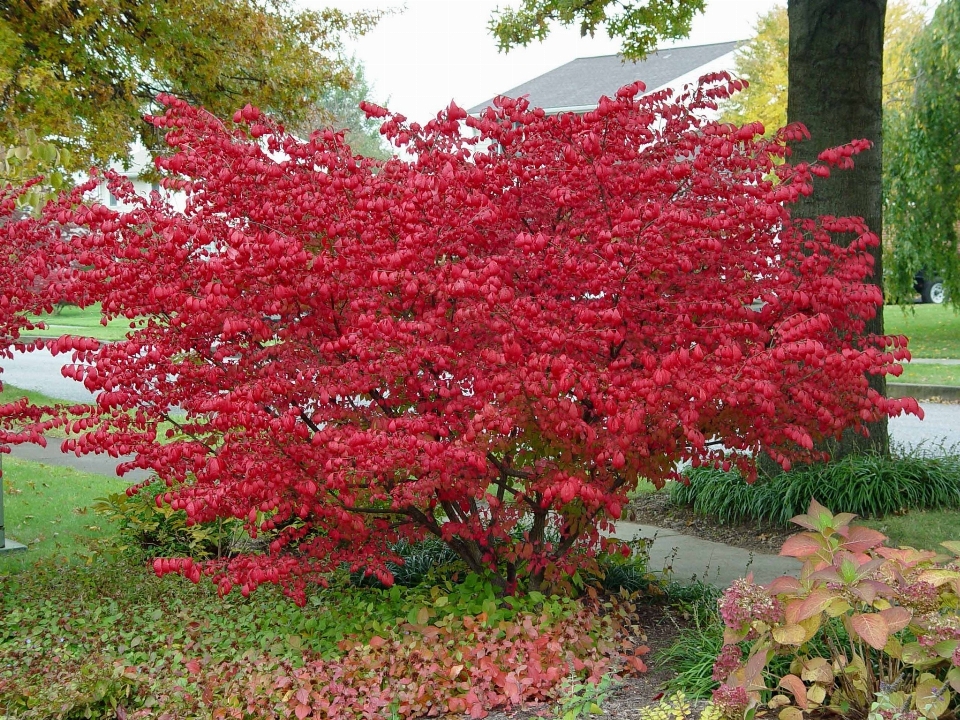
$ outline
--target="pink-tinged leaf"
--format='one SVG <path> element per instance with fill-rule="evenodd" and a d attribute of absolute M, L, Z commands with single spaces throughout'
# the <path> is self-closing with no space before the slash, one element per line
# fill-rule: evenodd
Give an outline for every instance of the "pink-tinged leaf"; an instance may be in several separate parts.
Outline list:
<path fill-rule="evenodd" d="M 874 549 L 874 553 L 884 558 L 894 560 L 906 567 L 911 567 L 916 565 L 917 563 L 932 559 L 936 557 L 936 553 L 932 551 L 921 550 L 917 550 L 913 548 L 893 548 L 881 546 Z"/>
<path fill-rule="evenodd" d="M 890 633 L 896 633 L 908 626 L 912 618 L 912 612 L 906 608 L 902 607 L 893 607 L 882 610 L 879 614 L 886 622 Z"/>
<path fill-rule="evenodd" d="M 475 719 L 479 719 L 484 718 L 488 715 L 488 713 L 481 704 L 477 703 L 471 706 L 470 711 L 470 717 Z"/>
<path fill-rule="evenodd" d="M 804 532 L 791 536 L 786 540 L 779 553 L 781 556 L 794 557 L 803 560 L 811 557 L 825 549 L 820 538 L 816 534 Z"/>
<path fill-rule="evenodd" d="M 811 573 L 808 580 L 817 581 L 824 583 L 843 583 L 842 579 L 836 567 L 831 565 Z"/>
<path fill-rule="evenodd" d="M 784 676 L 780 679 L 779 686 L 786 689 L 794 695 L 796 705 L 802 709 L 807 709 L 807 694 L 805 685 L 800 678 L 793 674 L 789 674 Z"/>
<path fill-rule="evenodd" d="M 941 568 L 935 568 L 927 570 L 921 571 L 917 580 L 928 583 L 937 587 L 954 580 L 960 579 L 960 572 Z"/>
<path fill-rule="evenodd" d="M 825 589 L 818 589 L 810 593 L 800 604 L 795 610 L 794 617 L 790 620 L 793 622 L 798 622 L 823 612 L 838 596 L 836 592 Z"/>
<path fill-rule="evenodd" d="M 812 498 L 806 514 L 809 522 L 813 522 L 813 529 L 821 531 L 832 525 L 833 521 L 833 516 L 829 509 L 817 502 L 815 498 Z"/>
<path fill-rule="evenodd" d="M 834 516 L 832 525 L 842 536 L 852 520 L 858 516 L 852 513 L 839 513 Z"/>
<path fill-rule="evenodd" d="M 308 705 L 310 698 L 310 691 L 306 688 L 301 688 L 296 693 L 295 697 L 301 705 Z"/>
<path fill-rule="evenodd" d="M 801 583 L 797 578 L 790 576 L 782 576 L 775 579 L 765 586 L 765 590 L 772 596 L 796 592 L 802 589 Z"/>
<path fill-rule="evenodd" d="M 852 593 L 868 605 L 872 605 L 878 594 L 876 587 L 871 583 L 863 582 L 851 588 L 850 589 Z"/>
<path fill-rule="evenodd" d="M 766 688 L 763 678 L 763 671 L 772 654 L 771 650 L 760 649 L 751 656 L 744 667 L 744 672 L 745 684 L 748 691 L 762 690 Z"/>
<path fill-rule="evenodd" d="M 298 704 L 295 709 L 295 714 L 298 720 L 303 720 L 311 714 L 312 710 L 310 706 L 303 704 Z"/>
<path fill-rule="evenodd" d="M 862 526 L 851 526 L 843 535 L 843 540 L 841 544 L 841 548 L 852 553 L 861 553 L 879 546 L 887 539 L 885 535 L 875 530 Z"/>
<path fill-rule="evenodd" d="M 799 622 L 799 612 L 804 600 L 800 598 L 792 598 L 785 603 L 784 610 L 784 618 L 787 623 L 791 624 L 795 624 Z"/>
<path fill-rule="evenodd" d="M 878 650 L 882 650 L 886 644 L 889 634 L 889 627 L 886 621 L 880 614 L 874 613 L 855 614 L 851 618 L 851 625 L 854 631 L 869 645 Z"/>

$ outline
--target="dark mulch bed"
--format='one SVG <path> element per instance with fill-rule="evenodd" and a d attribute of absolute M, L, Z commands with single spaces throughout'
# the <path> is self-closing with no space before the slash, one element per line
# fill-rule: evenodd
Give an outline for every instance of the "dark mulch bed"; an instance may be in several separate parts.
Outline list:
<path fill-rule="evenodd" d="M 792 525 L 785 527 L 768 523 L 748 522 L 719 524 L 715 517 L 698 515 L 690 507 L 680 507 L 671 503 L 669 492 L 662 491 L 639 496 L 628 505 L 624 512 L 624 519 L 643 524 L 649 524 L 759 553 L 777 554 L 787 537 L 801 531 L 799 527 Z"/>

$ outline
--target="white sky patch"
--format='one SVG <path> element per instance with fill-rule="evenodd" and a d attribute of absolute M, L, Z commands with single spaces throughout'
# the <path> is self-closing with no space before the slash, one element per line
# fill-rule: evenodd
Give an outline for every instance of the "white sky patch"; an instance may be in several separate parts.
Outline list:
<path fill-rule="evenodd" d="M 619 42 L 608 39 L 603 31 L 594 38 L 580 38 L 578 28 L 556 28 L 545 42 L 513 50 L 508 54 L 499 53 L 486 25 L 496 7 L 516 6 L 518 0 L 387 0 L 299 0 L 302 6 L 312 8 L 333 6 L 346 10 L 405 8 L 403 12 L 384 18 L 372 32 L 347 46 L 363 63 L 373 90 L 372 102 L 387 103 L 389 108 L 421 123 L 426 122 L 454 99 L 463 109 L 475 105 L 576 58 L 612 54 L 619 50 Z M 786 0 L 707 0 L 705 13 L 695 17 L 690 37 L 680 41 L 663 43 L 662 47 L 697 45 L 748 39 L 753 35 L 757 17 Z"/>

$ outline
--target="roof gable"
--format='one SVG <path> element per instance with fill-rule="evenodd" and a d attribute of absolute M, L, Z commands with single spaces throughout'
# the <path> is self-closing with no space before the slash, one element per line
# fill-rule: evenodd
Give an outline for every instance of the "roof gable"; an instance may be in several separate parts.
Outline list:
<path fill-rule="evenodd" d="M 623 62 L 619 54 L 576 59 L 501 94 L 508 97 L 528 96 L 532 106 L 541 107 L 552 112 L 595 107 L 599 98 L 604 95 L 612 97 L 620 87 L 641 79 L 649 92 L 657 89 L 733 51 L 738 42 L 727 42 L 715 44 L 658 50 L 638 62 Z M 477 114 L 493 104 L 492 98 L 469 109 L 469 114 Z"/>

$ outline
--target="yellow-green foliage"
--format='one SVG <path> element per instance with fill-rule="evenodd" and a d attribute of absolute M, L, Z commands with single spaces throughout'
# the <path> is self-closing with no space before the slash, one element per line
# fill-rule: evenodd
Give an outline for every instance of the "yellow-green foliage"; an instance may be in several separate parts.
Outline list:
<path fill-rule="evenodd" d="M 722 716 L 719 710 L 713 704 L 709 704 L 697 715 L 695 709 L 686 698 L 683 692 L 679 692 L 669 697 L 662 699 L 658 706 L 650 708 L 641 709 L 639 713 L 640 720 L 696 720 L 721 720 Z"/>

